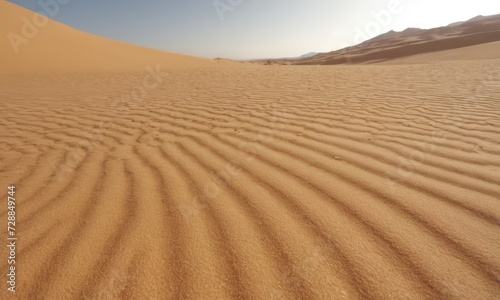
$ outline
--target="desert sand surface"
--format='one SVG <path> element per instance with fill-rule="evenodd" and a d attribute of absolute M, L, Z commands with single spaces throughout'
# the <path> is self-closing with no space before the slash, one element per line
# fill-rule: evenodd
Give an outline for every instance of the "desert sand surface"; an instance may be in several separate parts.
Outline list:
<path fill-rule="evenodd" d="M 102 57 L 111 41 L 99 39 L 106 47 L 95 41 L 97 54 L 88 63 L 70 62 L 71 56 L 64 57 L 61 63 L 14 63 L 1 59 L 14 74 L 0 74 L 0 187 L 5 198 L 0 207 L 0 223 L 7 226 L 7 185 L 16 185 L 17 289 L 13 297 L 3 280 L 0 299 L 498 299 L 500 293 L 500 59 L 460 60 L 425 64 L 326 66 L 269 66 L 211 61 L 172 54 L 147 55 L 152 50 L 115 46 L 123 55 L 139 55 L 136 60 L 123 62 Z M 7 272 L 8 248 L 0 247 L 0 271 Z M 53 29 L 44 28 L 46 36 L 57 38 L 60 25 L 54 22 Z M 55 57 L 61 55 L 70 45 L 60 41 L 63 47 L 50 46 Z M 10 5 L 0 4 L 14 13 L 31 13 Z M 39 49 L 49 49 L 41 35 L 36 39 Z M 67 34 L 94 40 L 89 36 L 75 31 Z M 37 62 L 26 46 L 25 58 Z M 6 227 L 0 235 L 5 242 Z"/>

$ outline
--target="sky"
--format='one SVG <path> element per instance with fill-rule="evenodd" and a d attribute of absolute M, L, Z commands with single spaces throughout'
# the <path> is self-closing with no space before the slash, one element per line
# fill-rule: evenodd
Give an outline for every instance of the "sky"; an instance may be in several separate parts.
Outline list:
<path fill-rule="evenodd" d="M 220 57 L 234 59 L 246 59 L 295 57 L 310 52 L 328 52 L 358 43 L 391 30 L 401 31 L 409 27 L 421 28 L 425 29 L 447 25 L 454 22 L 467 20 L 478 15 L 500 14 L 500 1 L 487 0 L 346 0 L 183 0 L 8 0 L 34 11 L 48 12 L 50 17 L 62 23 L 83 31 L 105 37 L 151 48 L 208 58 Z"/>

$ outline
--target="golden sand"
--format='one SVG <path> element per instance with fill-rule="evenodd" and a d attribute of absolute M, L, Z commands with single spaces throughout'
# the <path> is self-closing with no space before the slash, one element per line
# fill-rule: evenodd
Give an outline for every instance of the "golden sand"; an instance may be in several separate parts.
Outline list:
<path fill-rule="evenodd" d="M 497 299 L 500 294 L 500 116 L 499 60 L 465 60 L 468 56 L 452 55 L 453 61 L 429 64 L 353 66 L 268 66 L 211 61 L 150 50 L 93 37 L 52 21 L 12 60 L 2 59 L 2 72 L 22 74 L 0 75 L 0 188 L 6 196 L 9 183 L 17 186 L 17 299 L 472 299 Z M 16 27 L 21 15 L 33 13 L 0 1 L 0 10 L 9 9 L 8 30 Z M 64 33 L 93 46 L 94 50 L 77 52 L 73 41 L 55 39 Z M 7 247 L 0 247 L 0 272 L 7 272 Z M 0 222 L 7 222 L 6 202 L 1 200 Z M 0 295 L 3 300 L 10 296 L 3 282 Z M 110 48 L 124 56 L 106 56 Z"/>

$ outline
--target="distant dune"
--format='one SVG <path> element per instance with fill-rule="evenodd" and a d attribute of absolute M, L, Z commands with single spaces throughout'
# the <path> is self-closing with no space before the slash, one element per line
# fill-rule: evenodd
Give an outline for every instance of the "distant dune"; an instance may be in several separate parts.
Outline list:
<path fill-rule="evenodd" d="M 0 44 L 0 73 L 79 72 L 94 72 L 103 71 L 110 72 L 143 69 L 147 65 L 160 65 L 164 69 L 170 68 L 207 66 L 214 63 L 210 60 L 149 49 L 107 39 L 82 32 L 53 20 L 48 20 L 46 26 L 36 26 L 43 24 L 43 18 L 31 11 L 6 1 L 0 1 L 0 9 L 2 17 L 0 19 L 0 34 L 2 38 Z"/>
<path fill-rule="evenodd" d="M 299 57 L 301 58 L 307 58 L 312 57 L 318 54 L 317 52 L 311 52 L 304 54 Z"/>
<path fill-rule="evenodd" d="M 434 53 L 441 59 L 451 59 L 455 60 L 470 59 L 485 59 L 500 58 L 500 51 L 496 42 L 500 40 L 500 15 L 486 16 L 479 16 L 465 22 L 457 22 L 444 27 L 425 30 L 414 28 L 410 28 L 400 32 L 391 31 L 364 42 L 358 45 L 327 53 L 323 53 L 297 61 L 296 64 L 312 65 L 317 64 L 328 65 L 352 63 L 372 63 L 386 61 L 427 53 Z M 461 50 L 453 54 L 440 55 L 439 52 L 463 48 L 482 44 L 490 44 L 471 49 L 479 50 L 473 54 L 470 49 L 465 52 Z M 432 57 L 425 56 L 425 60 Z"/>
<path fill-rule="evenodd" d="M 483 44 L 442 51 L 434 52 L 429 52 L 406 57 L 386 61 L 381 63 L 383 64 L 417 63 L 426 63 L 438 61 L 465 60 L 497 59 L 500 57 L 500 41 L 498 42 L 494 42 Z"/>

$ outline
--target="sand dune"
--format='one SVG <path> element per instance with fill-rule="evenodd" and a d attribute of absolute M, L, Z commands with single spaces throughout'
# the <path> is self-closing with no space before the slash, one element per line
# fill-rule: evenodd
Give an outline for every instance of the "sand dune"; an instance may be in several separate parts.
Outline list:
<path fill-rule="evenodd" d="M 0 299 L 411 299 L 497 299 L 500 294 L 500 97 L 499 80 L 500 60 L 485 60 L 404 65 L 338 66 L 266 66 L 250 64 L 220 63 L 144 49 L 82 34 L 53 22 L 16 57 L 2 58 L 2 71 L 22 74 L 0 74 L 0 187 L 5 197 L 0 208 L 0 223 L 7 226 L 6 186 L 16 184 L 17 290 L 14 298 L 6 289 L 5 279 L 0 292 Z M 7 273 L 8 247 L 0 247 L 0 271 Z M 167 71 L 154 78 L 142 65 L 151 63 Z M 16 25 L 19 15 L 1 21 Z M 82 41 L 90 48 L 80 49 L 75 43 Z M 11 14 L 28 12 L 15 7 Z M 0 11 L 12 5 L 0 2 Z M 58 56 L 58 63 L 44 60 Z"/>
<path fill-rule="evenodd" d="M 494 42 L 455 49 L 426 53 L 405 57 L 398 59 L 394 59 L 381 63 L 384 64 L 391 64 L 414 63 L 427 63 L 443 61 L 477 60 L 500 59 L 500 42 Z"/>
<path fill-rule="evenodd" d="M 164 69 L 210 66 L 214 63 L 209 60 L 149 49 L 107 39 L 79 31 L 50 19 L 46 19 L 46 26 L 41 16 L 31 11 L 5 1 L 0 1 L 0 34 L 3 38 L 0 43 L 0 52 L 2 56 L 0 60 L 0 73 L 21 73 L 74 72 L 109 72 L 141 70 L 147 65 L 161 64 Z"/>
<path fill-rule="evenodd" d="M 409 28 L 401 32 L 390 31 L 354 46 L 327 53 L 321 53 L 312 57 L 296 61 L 295 63 L 301 65 L 313 65 L 317 64 L 324 65 L 371 63 L 385 62 L 423 54 L 434 54 L 444 51 L 454 53 L 450 55 L 443 55 L 440 59 L 454 60 L 487 59 L 499 59 L 498 42 L 500 38 L 500 14 L 491 16 L 480 16 L 464 22 L 453 23 L 448 26 L 425 30 L 416 28 Z M 462 48 L 480 45 L 489 43 L 489 47 L 497 51 L 476 51 L 473 56 L 469 56 L 470 52 L 464 52 Z"/>

